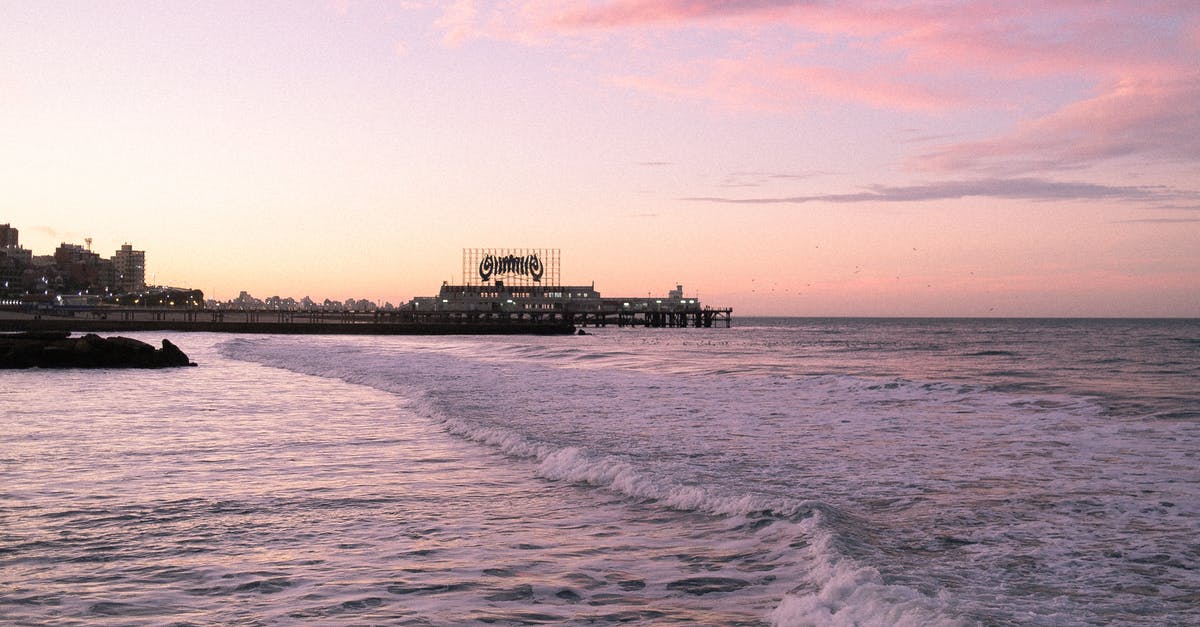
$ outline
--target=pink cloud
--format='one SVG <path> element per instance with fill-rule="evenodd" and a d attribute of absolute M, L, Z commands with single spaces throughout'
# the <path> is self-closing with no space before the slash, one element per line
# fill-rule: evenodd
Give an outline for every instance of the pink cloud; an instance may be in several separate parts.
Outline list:
<path fill-rule="evenodd" d="M 1194 23 L 1200 15 L 1200 5 L 1166 1 L 1100 3 L 1065 0 L 1028 5 L 1022 3 L 966 2 L 951 3 L 911 2 L 840 3 L 786 0 L 727 2 L 712 0 L 619 0 L 587 4 L 525 3 L 526 30 L 538 30 L 545 36 L 585 36 L 589 33 L 616 33 L 649 29 L 666 33 L 689 29 L 728 33 L 729 39 L 751 38 L 765 27 L 792 33 L 795 41 L 816 39 L 823 45 L 807 45 L 802 54 L 763 47 L 756 54 L 773 60 L 777 76 L 764 76 L 759 91 L 771 91 L 772 80 L 787 71 L 820 82 L 825 92 L 851 97 L 875 106 L 897 104 L 903 108 L 936 108 L 946 105 L 949 88 L 932 89 L 934 84 L 961 85 L 965 74 L 977 81 L 1007 82 L 1015 78 L 1068 76 L 1098 82 L 1125 75 L 1172 74 L 1197 50 Z M 816 55 L 824 52 L 823 59 L 838 57 L 841 77 L 823 69 Z M 980 88 L 996 107 L 1004 90 Z M 728 63 L 730 50 L 717 50 L 709 63 Z M 889 79 L 862 83 L 862 76 L 877 77 L 885 71 Z M 692 84 L 685 89 L 703 95 L 703 84 Z M 713 100 L 728 100 L 724 92 L 712 91 Z M 970 100 L 956 96 L 953 100 L 964 103 Z M 757 59 L 745 63 L 751 70 Z M 1010 98 L 1019 98 L 1020 88 Z"/>
<path fill-rule="evenodd" d="M 443 42 L 451 46 L 456 46 L 471 38 L 479 35 L 478 26 L 476 20 L 478 11 L 473 0 L 456 0 L 447 7 L 442 16 L 435 24 L 444 31 Z"/>
<path fill-rule="evenodd" d="M 675 66 L 659 77 L 623 76 L 613 80 L 615 84 L 663 96 L 716 102 L 729 108 L 783 111 L 807 107 L 818 101 L 855 102 L 882 109 L 927 110 L 942 110 L 964 101 L 965 96 L 950 89 L 933 87 L 917 83 L 893 80 L 890 72 L 874 68 L 867 70 L 851 70 L 788 64 L 760 58 L 725 58 L 684 67 Z"/>
<path fill-rule="evenodd" d="M 568 6 L 550 15 L 548 21 L 556 26 L 566 28 L 616 28 L 654 24 L 667 24 L 699 19 L 713 19 L 746 16 L 762 17 L 781 14 L 799 5 L 811 3 L 792 0 L 747 0 L 736 2 L 717 0 L 620 0 L 598 4 Z"/>
<path fill-rule="evenodd" d="M 1082 200 L 1086 201 L 1117 200 L 1153 203 L 1177 200 L 1196 200 L 1197 193 L 1158 187 L 1144 187 L 1096 184 L 1084 182 L 1066 182 L 1034 177 L 981 178 L 902 186 L 872 186 L 857 192 L 778 197 L 691 197 L 683 199 L 688 201 L 751 205 L 824 203 L 842 204 L 939 201 L 972 197 L 1043 201 Z"/>
<path fill-rule="evenodd" d="M 339 15 L 344 16 L 350 13 L 353 0 L 328 0 L 327 5 L 330 9 Z"/>
<path fill-rule="evenodd" d="M 481 25 L 474 2 L 456 0 L 439 23 L 450 40 L 459 41 L 472 36 L 523 41 L 550 38 L 585 37 L 592 33 L 616 34 L 651 31 L 701 30 L 727 33 L 731 40 L 752 37 L 767 27 L 791 33 L 797 42 L 804 37 L 823 36 L 826 44 L 850 46 L 854 56 L 903 58 L 909 62 L 907 73 L 942 73 L 950 69 L 986 70 L 1005 76 L 1091 73 L 1151 65 L 1179 65 L 1180 55 L 1196 51 L 1200 4 L 1163 0 L 1095 3 L 1087 0 L 1060 0 L 1033 4 L 977 0 L 951 3 L 922 1 L 841 3 L 821 0 L 628 0 L 568 3 L 546 0 L 498 0 L 490 5 L 488 23 Z M 665 46 L 657 52 L 671 56 Z"/>
<path fill-rule="evenodd" d="M 927 25 L 893 35 L 885 44 L 904 53 L 915 69 L 940 66 L 960 70 L 975 68 L 999 79 L 1058 76 L 1069 76 L 1103 80 L 1127 74 L 1154 74 L 1173 73 L 1189 66 L 1189 56 L 1194 60 L 1197 48 L 1185 35 L 1184 15 L 1173 14 L 1152 3 L 1134 6 L 1117 3 L 1083 5 L 1049 5 L 1035 13 L 1023 14 L 1011 12 L 980 21 L 957 19 L 936 20 Z M 1200 12 L 1200 4 L 1191 9 L 1179 9 L 1175 13 Z"/>
<path fill-rule="evenodd" d="M 702 101 L 737 110 L 800 111 L 821 103 L 856 103 L 884 110 L 935 112 L 953 110 L 1018 112 L 1024 109 L 1041 111 L 1003 135 L 986 140 L 947 146 L 914 159 L 914 166 L 936 170 L 975 169 L 1014 173 L 1038 167 L 1071 168 L 1125 156 L 1188 160 L 1200 158 L 1196 67 L 1200 67 L 1200 3 L 1171 0 L 1000 2 L 990 0 L 839 3 L 821 0 L 621 0 L 563 3 L 550 0 L 498 0 L 490 5 L 484 21 L 472 2 L 457 0 L 439 23 L 451 45 L 475 36 L 571 47 L 583 42 L 593 52 L 598 41 L 638 50 L 638 73 L 618 72 L 609 83 L 666 97 Z"/>
<path fill-rule="evenodd" d="M 985 70 L 1004 76 L 1045 76 L 1064 72 L 1107 75 L 1145 66 L 1180 65 L 1180 54 L 1194 53 L 1200 5 L 1169 0 L 1103 3 L 1063 0 L 1035 4 L 982 2 L 888 2 L 844 3 L 786 0 L 727 2 L 712 0 L 622 0 L 582 5 L 540 4 L 527 15 L 537 15 L 535 28 L 561 35 L 640 28 L 671 30 L 700 28 L 753 34 L 753 29 L 772 27 L 788 29 L 797 34 L 819 34 L 851 42 L 857 55 L 897 55 L 909 61 L 907 72 L 943 73 L 949 69 Z"/>
<path fill-rule="evenodd" d="M 938 171 L 975 170 L 1002 171 L 1009 174 L 1025 171 L 1075 168 L 1106 160 L 1132 156 L 1168 161 L 1200 161 L 1200 93 L 1200 74 L 1173 80 L 1145 79 L 1127 79 L 1116 81 L 1095 97 L 1073 103 L 1051 114 L 1022 123 L 1014 133 L 987 140 L 950 145 L 919 157 L 912 163 L 919 168 Z"/>

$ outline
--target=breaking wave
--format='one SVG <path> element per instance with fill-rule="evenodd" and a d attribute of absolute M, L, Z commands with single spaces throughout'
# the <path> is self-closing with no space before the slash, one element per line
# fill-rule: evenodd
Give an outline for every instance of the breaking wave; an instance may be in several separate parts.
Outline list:
<path fill-rule="evenodd" d="M 350 344 L 306 345 L 302 352 L 293 340 L 257 339 L 231 339 L 220 346 L 226 356 L 308 375 L 335 378 L 393 393 L 407 399 L 414 413 L 428 419 L 453 434 L 530 463 L 535 474 L 545 479 L 599 488 L 642 502 L 680 511 L 727 517 L 733 533 L 752 533 L 761 550 L 770 553 L 782 578 L 778 604 L 766 619 L 781 625 L 965 625 L 951 598 L 941 593 L 930 596 L 913 587 L 887 583 L 882 573 L 848 555 L 844 548 L 866 521 L 820 500 L 765 493 L 750 486 L 737 492 L 699 478 L 674 475 L 645 467 L 632 457 L 594 449 L 579 442 L 550 441 L 479 416 L 493 416 L 499 409 L 473 405 L 471 411 L 462 411 L 468 402 L 456 398 L 457 406 L 445 399 L 454 397 L 435 387 L 439 376 L 413 376 L 419 370 L 429 375 L 428 366 L 415 353 L 380 353 Z M 848 381 L 843 378 L 821 377 L 814 385 L 887 392 L 915 397 L 930 391 L 915 384 Z M 583 357 L 572 350 L 566 358 L 576 362 Z M 451 379 L 471 372 L 442 373 Z"/>

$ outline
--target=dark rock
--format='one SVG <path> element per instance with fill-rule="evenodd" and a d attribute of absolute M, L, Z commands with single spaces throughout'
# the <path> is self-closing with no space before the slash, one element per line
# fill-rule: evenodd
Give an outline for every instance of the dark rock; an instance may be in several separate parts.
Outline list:
<path fill-rule="evenodd" d="M 178 347 L 164 339 L 162 349 L 157 349 L 141 341 L 124 337 L 103 338 L 94 334 L 88 334 L 80 338 L 70 338 L 69 333 L 57 332 L 31 332 L 33 333 L 0 334 L 0 369 L 29 368 L 160 368 L 194 365 Z"/>
<path fill-rule="evenodd" d="M 162 340 L 161 357 L 165 367 L 179 367 L 193 365 L 189 360 L 186 354 L 175 345 L 165 338 Z"/>

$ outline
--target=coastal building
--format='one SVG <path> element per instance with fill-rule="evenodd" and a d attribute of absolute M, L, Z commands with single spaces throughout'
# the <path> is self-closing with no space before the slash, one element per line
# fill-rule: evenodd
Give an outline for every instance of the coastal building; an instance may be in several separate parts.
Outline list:
<path fill-rule="evenodd" d="M 64 282 L 57 266 L 53 255 L 33 255 L 25 269 L 22 275 L 22 286 L 29 293 L 47 294 L 51 289 L 56 291 L 63 288 Z"/>
<path fill-rule="evenodd" d="M 63 281 L 62 288 L 71 291 L 107 292 L 112 284 L 113 266 L 110 260 L 102 259 L 99 255 L 80 245 L 63 243 L 54 252 L 54 262 Z"/>
<path fill-rule="evenodd" d="M 113 269 L 113 291 L 120 293 L 129 293 L 136 292 L 145 288 L 145 251 L 133 250 L 131 245 L 126 243 L 110 258 Z"/>
<path fill-rule="evenodd" d="M 0 224 L 0 248 L 16 247 L 19 246 L 19 233 L 18 229 L 12 227 L 8 223 L 4 224 Z"/>
<path fill-rule="evenodd" d="M 15 247 L 0 248 L 0 295 L 7 296 L 14 296 L 23 293 L 23 274 L 31 259 L 31 254 L 20 255 L 17 251 L 31 252 Z"/>
<path fill-rule="evenodd" d="M 23 248 L 19 245 L 19 234 L 17 229 L 12 227 L 8 224 L 1 224 L 0 229 L 0 295 L 7 296 L 16 296 L 23 293 L 23 274 L 32 262 L 32 252 Z"/>
<path fill-rule="evenodd" d="M 27 296 L 35 300 L 73 307 L 96 302 L 126 305 L 144 305 L 148 303 L 171 307 L 196 307 L 198 290 L 161 286 L 146 286 L 145 251 L 136 250 L 127 242 L 108 259 L 92 251 L 92 238 L 85 238 L 85 245 L 61 243 L 52 255 L 36 255 L 20 246 L 19 231 L 9 224 L 0 224 L 0 295 L 9 300 L 23 300 Z M 93 295 L 99 298 L 82 298 Z M 65 297 L 55 300 L 56 295 Z"/>
<path fill-rule="evenodd" d="M 108 296 L 103 299 L 105 303 L 122 307 L 137 308 L 164 308 L 197 309 L 203 308 L 205 301 L 203 292 L 199 290 L 166 286 L 150 286 L 131 292 L 125 292 Z"/>
<path fill-rule="evenodd" d="M 665 296 L 625 297 L 603 297 L 593 283 L 586 285 L 562 285 L 560 279 L 560 254 L 558 249 L 463 249 L 463 284 L 443 283 L 437 296 L 413 298 L 408 307 L 415 311 L 430 311 L 471 318 L 500 316 L 559 317 L 581 325 L 603 326 L 608 324 L 681 327 L 686 326 L 712 326 L 713 320 L 724 320 L 728 326 L 731 310 L 704 307 L 696 297 L 686 297 L 680 283 Z"/>

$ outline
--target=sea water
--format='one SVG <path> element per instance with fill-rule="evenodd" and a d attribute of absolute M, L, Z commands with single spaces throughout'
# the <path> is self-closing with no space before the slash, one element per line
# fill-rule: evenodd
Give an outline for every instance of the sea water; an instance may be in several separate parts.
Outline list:
<path fill-rule="evenodd" d="M 7 371 L 0 378 L 0 623 L 29 625 L 607 623 L 790 625 L 1200 624 L 1200 323 L 1193 320 L 864 320 L 760 319 L 736 321 L 734 329 L 589 329 L 590 335 L 555 337 L 336 337 L 173 334 L 198 367 L 158 371 Z"/>

